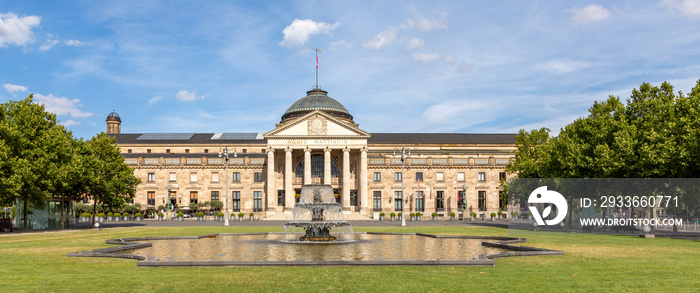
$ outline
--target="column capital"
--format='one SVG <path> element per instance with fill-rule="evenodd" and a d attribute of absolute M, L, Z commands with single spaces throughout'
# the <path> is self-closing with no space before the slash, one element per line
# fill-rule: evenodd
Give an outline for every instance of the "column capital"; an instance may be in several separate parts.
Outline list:
<path fill-rule="evenodd" d="M 311 150 L 308 146 L 304 148 L 304 152 L 306 153 L 310 153 L 311 151 Z"/>
<path fill-rule="evenodd" d="M 345 153 L 346 152 L 350 152 L 350 149 L 347 147 L 345 147 L 341 150 Z"/>
<path fill-rule="evenodd" d="M 292 153 L 293 150 L 291 148 L 287 147 L 285 150 L 286 153 Z"/>
<path fill-rule="evenodd" d="M 331 149 L 327 147 L 325 149 L 324 147 L 324 152 L 331 152 Z"/>
<path fill-rule="evenodd" d="M 276 150 L 271 147 L 268 147 L 267 150 L 268 153 L 273 152 Z"/>

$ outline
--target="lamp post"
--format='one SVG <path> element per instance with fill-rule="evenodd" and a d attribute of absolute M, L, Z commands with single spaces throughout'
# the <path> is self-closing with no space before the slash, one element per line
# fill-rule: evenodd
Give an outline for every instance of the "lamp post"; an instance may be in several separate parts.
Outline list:
<path fill-rule="evenodd" d="M 225 191 L 224 216 L 224 226 L 229 226 L 229 219 L 230 215 L 228 213 L 228 201 L 229 187 L 228 174 L 229 158 L 228 147 L 224 146 L 219 148 L 219 152 L 218 156 L 221 158 L 222 156 L 225 160 L 225 179 L 226 183 Z M 233 156 L 237 158 L 237 153 L 235 147 L 233 150 Z"/>
<path fill-rule="evenodd" d="M 467 212 L 467 193 L 466 195 L 467 185 L 465 184 L 463 184 L 463 207 L 462 211 L 463 215 Z M 462 216 L 464 217 L 463 218 L 466 222 L 467 217 Z"/>
<path fill-rule="evenodd" d="M 402 165 L 401 172 L 402 197 L 401 210 L 402 214 L 401 219 L 401 226 L 404 227 L 406 226 L 404 208 L 404 167 L 405 159 L 411 157 L 410 148 L 408 148 L 402 147 L 401 149 L 395 148 L 394 151 L 393 156 L 396 157 L 397 155 L 397 150 L 400 154 L 400 157 Z"/>
<path fill-rule="evenodd" d="M 171 200 L 170 198 L 171 194 L 171 185 L 169 184 L 167 185 L 168 191 L 168 195 L 167 193 L 165 201 L 166 209 L 166 213 L 165 218 L 168 219 L 168 214 L 170 214 Z"/>

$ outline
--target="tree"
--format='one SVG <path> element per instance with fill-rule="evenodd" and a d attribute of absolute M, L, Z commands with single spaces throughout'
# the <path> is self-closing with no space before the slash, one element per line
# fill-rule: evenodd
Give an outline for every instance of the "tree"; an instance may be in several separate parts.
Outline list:
<path fill-rule="evenodd" d="M 53 196 L 59 187 L 59 180 L 62 166 L 70 161 L 72 134 L 62 126 L 58 124 L 55 115 L 47 112 L 42 105 L 33 102 L 33 96 L 31 95 L 24 100 L 4 102 L 0 107 L 0 203 L 7 204 L 20 199 L 23 203 L 24 229 L 28 231 L 28 224 L 27 211 L 29 207 L 44 208 L 47 199 Z"/>
<path fill-rule="evenodd" d="M 124 163 L 124 158 L 120 153 L 114 138 L 108 136 L 102 132 L 86 142 L 83 155 L 84 159 L 83 170 L 86 195 L 93 199 L 93 211 L 97 210 L 97 204 L 100 204 L 110 210 L 120 209 L 125 204 L 126 199 L 134 197 L 136 186 L 142 181 L 133 175 L 133 171 L 128 165 Z"/>

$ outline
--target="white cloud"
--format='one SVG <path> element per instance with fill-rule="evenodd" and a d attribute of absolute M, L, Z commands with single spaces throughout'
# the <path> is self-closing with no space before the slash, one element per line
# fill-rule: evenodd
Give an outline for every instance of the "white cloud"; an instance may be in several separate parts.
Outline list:
<path fill-rule="evenodd" d="M 689 17 L 693 18 L 700 19 L 700 0 L 663 0 L 663 4 L 672 10 L 675 10 Z"/>
<path fill-rule="evenodd" d="M 148 106 L 149 106 L 161 100 L 162 100 L 163 97 L 161 96 L 156 96 L 148 100 Z"/>
<path fill-rule="evenodd" d="M 582 61 L 560 60 L 553 60 L 543 64 L 541 67 L 542 69 L 559 73 L 566 73 L 580 70 L 592 66 L 589 62 Z"/>
<path fill-rule="evenodd" d="M 479 121 L 474 123 L 481 123 L 490 120 L 484 116 L 489 115 L 487 109 L 492 108 L 490 104 L 482 102 L 453 100 L 447 101 L 429 107 L 423 112 L 422 116 L 427 122 L 440 124 L 443 123 L 450 123 L 454 124 L 455 121 L 460 121 L 460 123 L 464 123 L 464 117 L 469 117 L 473 118 L 472 121 Z M 484 118 L 483 120 L 475 119 L 478 117 Z"/>
<path fill-rule="evenodd" d="M 402 25 L 402 28 L 410 29 L 415 28 L 420 31 L 426 32 L 430 31 L 434 29 L 443 29 L 448 27 L 442 20 L 429 20 L 424 17 L 420 15 L 414 19 L 407 19 L 406 23 Z"/>
<path fill-rule="evenodd" d="M 412 55 L 412 59 L 417 61 L 428 62 L 432 62 L 436 61 L 440 59 L 440 55 L 436 54 L 429 54 L 415 53 Z"/>
<path fill-rule="evenodd" d="M 87 44 L 77 40 L 71 40 L 73 39 L 65 41 L 64 40 L 64 44 L 70 46 L 81 46 Z"/>
<path fill-rule="evenodd" d="M 330 47 L 329 50 L 334 51 L 345 49 L 349 49 L 352 48 L 352 45 L 348 43 L 344 40 L 340 40 L 340 41 L 330 43 Z"/>
<path fill-rule="evenodd" d="M 14 13 L 8 12 L 10 13 L 0 13 L 0 47 L 7 47 L 8 44 L 25 45 L 33 40 L 32 28 L 38 26 L 40 23 L 41 17 L 37 16 L 32 16 L 18 17 Z"/>
<path fill-rule="evenodd" d="M 571 13 L 572 15 L 571 19 L 574 24 L 579 24 L 583 25 L 594 22 L 610 18 L 610 11 L 600 5 L 593 4 L 582 8 L 577 7 L 570 9 L 565 10 Z"/>
<path fill-rule="evenodd" d="M 40 49 L 38 50 L 45 51 L 50 49 L 54 46 L 60 42 L 57 40 L 48 40 L 38 48 Z"/>
<path fill-rule="evenodd" d="M 199 99 L 204 99 L 204 96 L 197 96 L 195 91 L 190 92 L 185 90 L 180 90 L 177 94 L 176 96 L 178 100 L 183 101 L 193 101 Z"/>
<path fill-rule="evenodd" d="M 371 40 L 365 43 L 364 42 L 364 47 L 368 49 L 373 49 L 377 50 L 389 45 L 396 39 L 397 35 L 395 27 L 389 26 L 386 30 L 378 34 Z"/>
<path fill-rule="evenodd" d="M 68 120 L 64 122 L 59 123 L 66 127 L 77 125 L 80 125 L 81 123 L 77 121 L 73 120 Z"/>
<path fill-rule="evenodd" d="M 410 50 L 411 49 L 420 48 L 424 47 L 424 41 L 420 39 L 416 38 L 411 38 L 406 48 Z"/>
<path fill-rule="evenodd" d="M 281 46 L 290 48 L 304 45 L 312 35 L 325 34 L 329 33 L 337 27 L 338 27 L 339 23 L 330 24 L 323 22 L 318 22 L 308 19 L 303 20 L 295 19 L 292 23 L 283 30 L 284 39 L 278 43 Z"/>
<path fill-rule="evenodd" d="M 74 118 L 84 118 L 89 117 L 93 115 L 93 113 L 82 112 L 78 107 L 82 106 L 79 99 L 70 99 L 63 97 L 57 97 L 52 94 L 46 96 L 39 94 L 35 94 L 34 99 L 37 104 L 43 104 L 46 111 L 56 114 L 58 116 L 68 115 Z"/>
<path fill-rule="evenodd" d="M 4 84 L 3 86 L 8 92 L 14 96 L 16 96 L 15 93 L 16 92 L 25 92 L 29 89 L 25 86 L 15 85 L 7 83 L 8 84 Z"/>

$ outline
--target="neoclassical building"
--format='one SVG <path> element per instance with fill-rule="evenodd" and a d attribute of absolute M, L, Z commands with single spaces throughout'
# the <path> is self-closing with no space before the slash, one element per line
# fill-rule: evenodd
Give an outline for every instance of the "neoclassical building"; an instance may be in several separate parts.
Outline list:
<path fill-rule="evenodd" d="M 369 133 L 360 129 L 347 109 L 323 90 L 315 88 L 291 105 L 272 130 L 262 133 L 121 133 L 121 118 L 113 111 L 107 118 L 107 133 L 114 136 L 127 163 L 134 168 L 134 174 L 143 181 L 138 187 L 134 201 L 144 206 L 155 208 L 169 201 L 181 207 L 187 206 L 192 202 L 218 200 L 228 204 L 229 212 L 255 213 L 257 217 L 266 220 L 289 220 L 292 216 L 292 210 L 304 184 L 329 184 L 333 186 L 337 201 L 342 204 L 346 219 L 373 219 L 380 212 L 421 212 L 428 215 L 434 212 L 446 217 L 451 212 L 459 213 L 463 208 L 466 194 L 466 209 L 481 214 L 495 212 L 504 207 L 499 199 L 499 181 L 505 178 L 505 166 L 513 157 L 515 134 L 409 133 Z M 219 156 L 220 148 L 226 146 L 229 150 L 229 172 L 225 175 L 225 159 Z M 406 150 L 403 171 L 400 151 L 401 147 Z M 226 179 L 229 183 L 229 191 L 226 195 Z"/>

